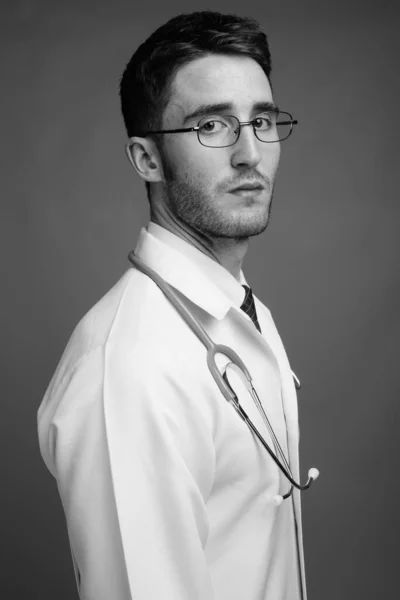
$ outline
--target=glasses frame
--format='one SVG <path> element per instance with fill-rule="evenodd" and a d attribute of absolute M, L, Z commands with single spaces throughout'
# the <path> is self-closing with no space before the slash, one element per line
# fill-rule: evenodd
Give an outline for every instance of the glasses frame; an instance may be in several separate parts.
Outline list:
<path fill-rule="evenodd" d="M 203 119 L 204 117 L 199 121 L 197 126 L 188 128 L 182 128 L 167 130 L 146 131 L 139 134 L 139 137 L 145 137 L 149 135 L 170 134 L 192 132 L 196 132 L 200 144 L 205 147 L 214 148 L 223 148 L 230 147 L 236 144 L 240 136 L 242 127 L 247 126 L 252 126 L 256 138 L 263 143 L 275 143 L 283 141 L 291 135 L 294 125 L 298 125 L 298 120 L 293 119 L 292 115 L 287 112 L 278 110 L 280 111 L 267 111 L 270 112 L 275 112 L 278 120 L 280 115 L 285 115 L 289 118 L 276 124 L 277 126 L 282 125 L 290 125 L 290 129 L 288 134 L 284 138 L 271 141 L 259 139 L 255 128 L 254 121 L 258 118 L 259 114 L 250 121 L 240 121 L 235 115 L 220 115 L 223 117 L 227 117 L 235 119 L 238 124 L 238 132 L 236 140 L 230 144 L 227 144 L 223 146 L 210 146 L 203 143 L 200 139 L 200 128 L 199 124 Z"/>

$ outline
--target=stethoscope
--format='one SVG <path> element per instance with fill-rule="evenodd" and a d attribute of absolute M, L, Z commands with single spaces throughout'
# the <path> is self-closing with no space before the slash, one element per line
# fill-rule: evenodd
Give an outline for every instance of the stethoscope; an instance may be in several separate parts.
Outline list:
<path fill-rule="evenodd" d="M 276 495 L 273 500 L 277 506 L 292 495 L 294 487 L 301 491 L 307 490 L 319 475 L 318 468 L 309 468 L 307 484 L 302 485 L 294 480 L 287 460 L 261 403 L 257 393 L 252 383 L 252 379 L 248 370 L 243 362 L 235 351 L 224 345 L 214 343 L 203 327 L 190 312 L 167 282 L 157 273 L 131 251 L 128 256 L 129 261 L 138 269 L 152 279 L 161 290 L 195 334 L 207 349 L 207 363 L 211 374 L 224 397 L 235 409 L 239 415 L 259 440 L 280 470 L 291 484 L 289 491 L 283 495 Z M 237 396 L 227 380 L 226 371 L 222 375 L 216 364 L 216 354 L 225 355 L 231 362 L 226 366 L 234 370 L 244 383 L 256 406 L 266 426 L 273 443 L 275 452 L 271 448 L 250 419 L 240 403 Z M 300 382 L 293 373 L 296 387 L 300 388 Z"/>

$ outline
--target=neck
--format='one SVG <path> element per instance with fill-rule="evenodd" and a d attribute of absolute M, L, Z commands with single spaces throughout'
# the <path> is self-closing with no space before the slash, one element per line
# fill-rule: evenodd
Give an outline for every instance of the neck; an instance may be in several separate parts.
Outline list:
<path fill-rule="evenodd" d="M 239 281 L 243 261 L 248 248 L 248 238 L 241 240 L 226 238 L 211 237 L 197 231 L 170 214 L 163 210 L 155 210 L 152 206 L 151 211 L 151 221 L 166 229 L 184 240 L 220 264 Z"/>

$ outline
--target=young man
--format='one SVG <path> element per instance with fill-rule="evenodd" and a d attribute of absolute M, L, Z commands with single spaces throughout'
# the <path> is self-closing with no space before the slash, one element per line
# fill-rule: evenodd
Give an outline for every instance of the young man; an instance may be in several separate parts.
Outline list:
<path fill-rule="evenodd" d="M 208 365 L 205 346 L 156 284 L 141 269 L 134 266 L 82 320 L 72 336 L 39 410 L 39 437 L 43 458 L 57 481 L 66 517 L 80 598 L 88 600 L 294 600 L 306 597 L 298 490 L 281 502 L 291 486 L 262 444 L 223 395 Z M 251 294 L 241 269 L 250 238 L 263 232 L 268 225 L 282 139 L 288 138 L 294 123 L 290 115 L 277 111 L 270 86 L 270 55 L 266 38 L 255 21 L 209 12 L 177 16 L 156 31 L 133 55 L 121 80 L 122 110 L 129 138 L 128 156 L 137 173 L 146 183 L 152 221 L 140 234 L 134 256 L 166 282 L 214 342 L 234 350 L 250 371 L 254 385 L 275 434 L 270 431 L 238 374 L 227 366 L 228 356 L 218 353 L 216 361 L 252 421 L 283 464 L 287 459 L 294 477 L 298 481 L 298 424 L 295 386 L 285 351 L 267 308 Z"/>

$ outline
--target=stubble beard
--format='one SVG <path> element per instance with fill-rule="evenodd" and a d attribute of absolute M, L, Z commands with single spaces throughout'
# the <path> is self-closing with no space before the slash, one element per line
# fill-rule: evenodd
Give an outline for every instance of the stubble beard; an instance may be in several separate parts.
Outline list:
<path fill-rule="evenodd" d="M 228 209 L 223 210 L 216 200 L 226 190 L 216 189 L 215 194 L 210 194 L 209 190 L 202 182 L 187 175 L 178 177 L 164 164 L 164 174 L 166 178 L 165 187 L 166 200 L 176 216 L 183 222 L 207 237 L 241 240 L 261 234 L 266 230 L 270 220 L 273 197 L 274 183 L 268 182 L 269 201 L 261 203 L 249 197 L 246 203 L 247 211 L 233 212 L 229 213 Z"/>

